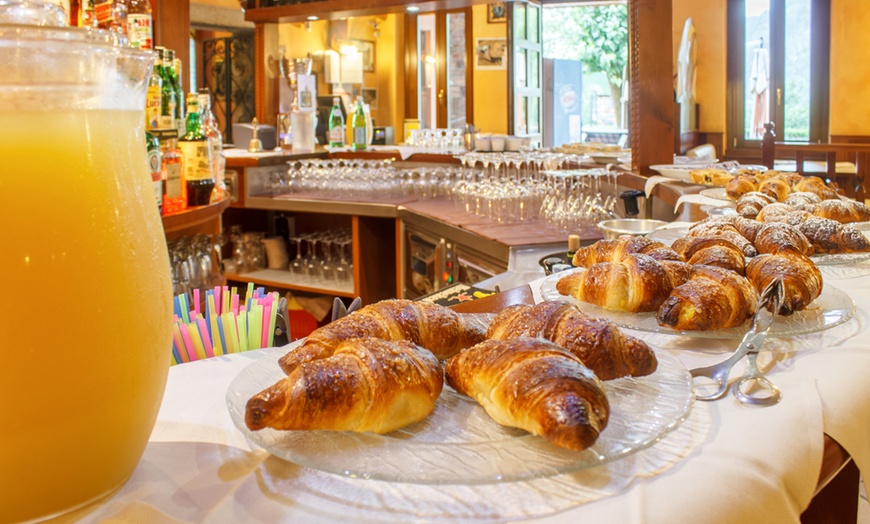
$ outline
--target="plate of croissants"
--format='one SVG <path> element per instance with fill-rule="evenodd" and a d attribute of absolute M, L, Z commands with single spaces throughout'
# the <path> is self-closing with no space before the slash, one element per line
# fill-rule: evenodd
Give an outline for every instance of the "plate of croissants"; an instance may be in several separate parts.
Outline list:
<path fill-rule="evenodd" d="M 360 478 L 423 484 L 480 484 L 539 478 L 575 471 L 613 461 L 654 444 L 686 419 L 693 403 L 690 375 L 675 357 L 621 331 L 614 323 L 587 315 L 571 304 L 555 302 L 512 306 L 499 313 L 488 327 L 468 316 L 434 304 L 388 299 L 365 307 L 312 332 L 310 336 L 282 348 L 269 349 L 235 378 L 226 395 L 231 419 L 248 440 L 280 458 L 326 472 Z"/>
<path fill-rule="evenodd" d="M 578 250 L 571 261 L 576 268 L 549 276 L 541 284 L 540 292 L 544 300 L 572 301 L 587 314 L 605 317 L 623 327 L 650 332 L 670 334 L 687 334 L 709 338 L 743 338 L 758 307 L 758 295 L 776 278 L 784 282 L 785 300 L 770 330 L 770 336 L 786 336 L 816 332 L 847 322 L 855 313 L 855 303 L 845 292 L 824 282 L 818 266 L 810 256 L 818 239 L 811 241 L 801 228 L 782 222 L 763 223 L 737 216 L 707 218 L 689 227 L 684 234 L 667 245 L 653 236 L 602 240 Z M 860 234 L 869 252 L 870 243 Z"/>

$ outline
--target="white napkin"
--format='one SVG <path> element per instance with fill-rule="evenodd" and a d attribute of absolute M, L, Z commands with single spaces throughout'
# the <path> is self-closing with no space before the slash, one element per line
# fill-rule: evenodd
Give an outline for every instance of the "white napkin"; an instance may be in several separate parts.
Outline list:
<path fill-rule="evenodd" d="M 644 191 L 647 198 L 651 196 L 653 188 L 660 183 L 667 182 L 671 182 L 675 181 L 675 179 L 659 175 L 655 175 L 647 178 L 645 185 Z"/>
<path fill-rule="evenodd" d="M 698 194 L 686 194 L 679 197 L 675 205 L 674 211 L 676 214 L 684 203 L 692 203 L 702 205 L 709 205 L 715 207 L 719 207 L 725 205 L 725 204 L 722 200 L 711 198 Z"/>

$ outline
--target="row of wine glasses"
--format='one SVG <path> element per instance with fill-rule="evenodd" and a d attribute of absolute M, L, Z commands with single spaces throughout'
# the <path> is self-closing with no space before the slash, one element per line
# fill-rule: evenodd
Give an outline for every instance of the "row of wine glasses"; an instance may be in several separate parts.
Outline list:
<path fill-rule="evenodd" d="M 326 287 L 353 288 L 353 254 L 351 230 L 347 228 L 338 228 L 324 231 L 301 233 L 290 238 L 295 254 L 289 266 L 289 270 L 294 278 L 307 282 L 313 287 Z"/>
<path fill-rule="evenodd" d="M 464 129 L 454 128 L 447 129 L 415 129 L 410 131 L 407 144 L 428 152 L 448 152 L 459 153 L 464 151 Z"/>
<path fill-rule="evenodd" d="M 190 293 L 193 289 L 210 289 L 223 283 L 222 258 L 221 249 L 226 240 L 224 235 L 202 235 L 188 236 L 168 241 L 173 291 L 174 295 Z"/>

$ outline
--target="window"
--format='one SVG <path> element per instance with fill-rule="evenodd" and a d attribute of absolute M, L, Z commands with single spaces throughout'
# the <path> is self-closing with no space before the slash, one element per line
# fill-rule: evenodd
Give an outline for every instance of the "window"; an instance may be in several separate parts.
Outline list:
<path fill-rule="evenodd" d="M 729 135 L 731 148 L 758 149 L 767 122 L 774 122 L 777 141 L 827 141 L 828 123 L 828 109 L 830 5 L 828 0 L 729 0 L 728 82 L 729 90 Z"/>

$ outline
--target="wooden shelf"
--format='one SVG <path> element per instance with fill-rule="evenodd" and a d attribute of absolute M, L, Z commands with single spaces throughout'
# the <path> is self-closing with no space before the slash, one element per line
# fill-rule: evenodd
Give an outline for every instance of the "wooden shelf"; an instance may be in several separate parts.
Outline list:
<path fill-rule="evenodd" d="M 164 232 L 167 236 L 174 236 L 178 233 L 193 229 L 213 221 L 219 221 L 220 215 L 229 205 L 229 199 L 225 198 L 217 202 L 204 206 L 191 207 L 180 212 L 162 216 Z"/>
<path fill-rule="evenodd" d="M 281 6 L 249 8 L 245 11 L 245 20 L 250 22 L 261 23 L 282 22 L 305 22 L 308 16 L 315 14 L 321 19 L 339 19 L 349 17 L 369 16 L 392 13 L 405 13 L 409 2 L 405 0 L 370 0 L 364 3 L 357 0 L 322 0 Z M 462 8 L 475 4 L 486 4 L 489 0 L 423 0 L 413 3 L 419 8 L 419 13 Z"/>
<path fill-rule="evenodd" d="M 289 271 L 273 269 L 266 269 L 243 274 L 225 274 L 226 281 L 252 283 L 266 287 L 301 291 L 309 293 L 331 295 L 348 298 L 355 298 L 353 286 L 328 286 L 317 287 L 308 279 L 300 279 L 292 275 Z"/>

